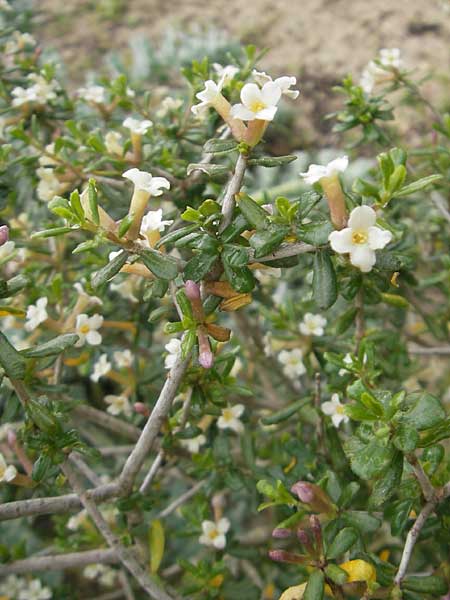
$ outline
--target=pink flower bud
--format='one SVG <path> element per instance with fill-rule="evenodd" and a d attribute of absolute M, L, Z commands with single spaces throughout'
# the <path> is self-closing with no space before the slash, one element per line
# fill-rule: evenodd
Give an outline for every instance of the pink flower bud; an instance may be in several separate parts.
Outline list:
<path fill-rule="evenodd" d="M 284 539 L 288 538 L 292 535 L 292 531 L 290 529 L 284 528 L 275 528 L 272 532 L 272 537 L 278 539 Z"/>
<path fill-rule="evenodd" d="M 214 363 L 214 356 L 210 349 L 209 350 L 205 352 L 201 352 L 199 355 L 199 363 L 203 368 L 208 369 L 212 367 Z"/>
<path fill-rule="evenodd" d="M 7 442 L 10 447 L 14 447 L 17 441 L 17 437 L 16 432 L 12 429 L 8 429 L 7 432 Z"/>
<path fill-rule="evenodd" d="M 297 495 L 300 501 L 304 503 L 310 504 L 314 499 L 314 492 L 311 486 L 308 482 L 300 481 L 296 483 L 291 487 L 291 492 Z"/>
<path fill-rule="evenodd" d="M 282 550 L 270 550 L 268 553 L 269 558 L 275 561 L 280 562 L 287 562 L 291 563 L 300 564 L 305 562 L 305 557 L 292 553 Z"/>
<path fill-rule="evenodd" d="M 1 246 L 7 242 L 9 238 L 9 229 L 7 225 L 1 225 L 0 228 L 0 246 Z"/>
<path fill-rule="evenodd" d="M 192 301 L 197 300 L 201 300 L 200 289 L 199 285 L 193 281 L 188 279 L 185 283 L 185 292 L 188 299 Z"/>
<path fill-rule="evenodd" d="M 134 408 L 135 412 L 144 416 L 148 416 L 150 415 L 150 411 L 149 409 L 144 403 L 140 402 L 136 402 L 135 404 L 134 402 Z"/>
<path fill-rule="evenodd" d="M 211 350 L 209 341 L 208 337 L 203 328 L 199 327 L 197 330 L 197 334 L 199 346 L 199 362 L 202 367 L 208 369 L 212 367 L 214 362 L 214 356 Z"/>

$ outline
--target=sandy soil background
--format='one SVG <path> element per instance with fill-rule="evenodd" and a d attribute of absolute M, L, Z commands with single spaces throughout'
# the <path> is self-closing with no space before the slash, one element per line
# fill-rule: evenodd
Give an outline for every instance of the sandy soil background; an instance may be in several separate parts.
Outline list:
<path fill-rule="evenodd" d="M 158 44 L 168 27 L 189 28 L 195 23 L 222 29 L 238 39 L 262 47 L 270 47 L 270 52 L 262 59 L 262 66 L 273 75 L 292 74 L 297 76 L 303 93 L 303 123 L 307 129 L 326 135 L 330 126 L 322 121 L 322 116 L 336 106 L 336 98 L 330 94 L 330 88 L 349 72 L 358 77 L 364 65 L 383 47 L 400 47 L 406 64 L 420 73 L 431 71 L 441 76 L 444 83 L 449 81 L 450 63 L 450 0 L 208 0 L 102 0 L 98 1 L 74 0 L 64 3 L 59 0 L 35 0 L 41 12 L 40 38 L 60 52 L 75 79 L 83 81 L 85 70 L 100 63 L 104 54 L 112 48 L 126 48 L 131 35 L 138 33 L 147 37 L 154 46 Z M 442 95 L 438 88 L 431 86 L 425 92 L 432 96 Z"/>

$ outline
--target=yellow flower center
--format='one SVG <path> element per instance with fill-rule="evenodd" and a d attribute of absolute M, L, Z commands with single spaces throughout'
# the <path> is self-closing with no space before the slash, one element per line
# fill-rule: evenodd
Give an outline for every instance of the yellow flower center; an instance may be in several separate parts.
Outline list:
<path fill-rule="evenodd" d="M 88 324 L 85 324 L 80 327 L 80 333 L 85 334 L 87 334 L 90 330 L 90 328 Z"/>
<path fill-rule="evenodd" d="M 233 414 L 231 410 L 229 409 L 224 409 L 222 413 L 222 415 L 225 420 L 225 421 L 229 421 L 233 420 Z"/>
<path fill-rule="evenodd" d="M 344 406 L 342 405 L 338 405 L 336 408 L 336 413 L 339 414 L 344 414 Z"/>
<path fill-rule="evenodd" d="M 253 101 L 255 102 L 251 103 L 250 108 L 251 111 L 256 113 L 266 108 L 265 104 L 261 101 Z"/>
<path fill-rule="evenodd" d="M 360 245 L 360 244 L 364 244 L 366 243 L 368 239 L 368 235 L 366 232 L 362 231 L 356 231 L 352 233 L 352 243 Z"/>
<path fill-rule="evenodd" d="M 208 537 L 212 540 L 214 540 L 219 534 L 217 530 L 215 529 L 208 533 Z"/>

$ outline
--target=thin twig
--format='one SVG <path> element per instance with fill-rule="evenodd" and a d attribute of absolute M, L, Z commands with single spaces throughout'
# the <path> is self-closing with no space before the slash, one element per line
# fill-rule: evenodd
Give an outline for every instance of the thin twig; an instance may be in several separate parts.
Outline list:
<path fill-rule="evenodd" d="M 112 432 L 117 433 L 134 441 L 137 441 L 142 433 L 140 429 L 105 412 L 86 405 L 79 405 L 74 408 L 73 413 L 74 415 L 91 421 Z"/>
<path fill-rule="evenodd" d="M 248 159 L 247 155 L 240 153 L 238 157 L 233 175 L 230 180 L 225 193 L 222 204 L 222 219 L 219 228 L 219 234 L 231 223 L 235 204 L 235 195 L 239 192 L 242 185 Z"/>
<path fill-rule="evenodd" d="M 302 254 L 316 251 L 318 249 L 316 247 L 306 243 L 302 242 L 297 242 L 295 243 L 291 243 L 285 244 L 280 246 L 277 250 L 270 254 L 256 259 L 252 256 L 250 259 L 250 263 L 262 263 L 270 261 L 294 256 Z"/>
<path fill-rule="evenodd" d="M 406 455 L 406 457 L 413 470 L 416 477 L 422 490 L 424 497 L 426 501 L 430 501 L 434 496 L 435 490 L 428 477 L 424 471 L 418 459 L 412 452 L 411 454 Z"/>
<path fill-rule="evenodd" d="M 410 345 L 412 346 L 408 346 L 408 352 L 412 354 L 421 355 L 450 355 L 450 346 L 432 347 L 423 347 L 415 345 Z"/>
<path fill-rule="evenodd" d="M 199 490 L 205 485 L 206 481 L 202 480 L 195 485 L 186 492 L 180 496 L 170 504 L 162 511 L 157 515 L 156 519 L 164 518 L 168 516 L 173 512 L 180 506 L 186 502 L 191 498 L 196 495 Z"/>

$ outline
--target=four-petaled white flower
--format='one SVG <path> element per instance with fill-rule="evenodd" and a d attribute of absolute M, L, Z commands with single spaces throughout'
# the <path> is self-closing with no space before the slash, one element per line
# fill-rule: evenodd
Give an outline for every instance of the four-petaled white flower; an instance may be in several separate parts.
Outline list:
<path fill-rule="evenodd" d="M 143 120 L 135 119 L 131 117 L 127 117 L 123 122 L 123 126 L 129 129 L 132 134 L 140 135 L 141 136 L 146 134 L 148 130 L 153 126 L 153 122 L 149 120 Z"/>
<path fill-rule="evenodd" d="M 327 323 L 327 319 L 321 315 L 317 315 L 310 313 L 305 313 L 303 320 L 300 324 L 299 329 L 302 334 L 308 336 L 323 336 L 325 327 Z"/>
<path fill-rule="evenodd" d="M 193 438 L 183 439 L 180 440 L 180 445 L 184 448 L 188 450 L 192 454 L 198 454 L 200 449 L 206 442 L 206 437 L 203 433 Z M 185 425 L 189 426 L 189 422 Z"/>
<path fill-rule="evenodd" d="M 283 372 L 289 379 L 295 380 L 306 372 L 306 369 L 303 362 L 303 354 L 302 350 L 298 348 L 295 348 L 291 350 L 284 350 L 280 352 L 278 356 L 278 360 L 283 366 Z"/>
<path fill-rule="evenodd" d="M 196 94 L 196 98 L 200 100 L 200 103 L 191 107 L 191 110 L 194 115 L 198 115 L 200 113 L 209 106 L 213 105 L 216 100 L 221 96 L 222 85 L 216 83 L 212 80 L 206 80 L 205 83 L 205 88 L 201 91 Z"/>
<path fill-rule="evenodd" d="M 321 408 L 322 412 L 326 415 L 331 417 L 333 425 L 337 428 L 342 422 L 345 423 L 349 421 L 349 417 L 344 413 L 344 405 L 340 402 L 338 393 L 334 393 L 331 397 L 331 400 L 326 402 L 322 403 Z"/>
<path fill-rule="evenodd" d="M 12 106 L 21 106 L 30 103 L 41 105 L 45 105 L 48 101 L 56 99 L 56 89 L 59 87 L 57 82 L 53 80 L 47 81 L 42 75 L 35 73 L 30 73 L 28 76 L 28 80 L 35 83 L 28 88 L 18 87 L 14 88 L 11 93 L 14 97 L 12 101 Z"/>
<path fill-rule="evenodd" d="M 47 202 L 53 199 L 55 195 L 59 195 L 67 189 L 67 183 L 61 182 L 59 180 L 55 173 L 53 168 L 43 167 L 39 167 L 36 171 L 36 175 L 38 176 L 39 180 L 37 188 L 37 195 L 40 200 Z"/>
<path fill-rule="evenodd" d="M 244 85 L 240 95 L 242 103 L 234 105 L 231 110 L 231 115 L 235 118 L 247 121 L 255 120 L 272 121 L 277 111 L 277 105 L 280 99 L 282 93 L 280 87 L 274 82 L 269 81 L 260 88 L 256 83 L 249 83 Z"/>
<path fill-rule="evenodd" d="M 122 395 L 108 395 L 104 397 L 104 401 L 108 404 L 107 412 L 115 416 L 123 413 L 127 416 L 131 416 L 132 410 L 129 400 L 126 396 Z"/>
<path fill-rule="evenodd" d="M 117 155 L 122 156 L 123 152 L 122 138 L 121 134 L 115 131 L 109 131 L 105 136 L 104 140 L 106 149 L 109 154 Z"/>
<path fill-rule="evenodd" d="M 335 252 L 342 254 L 349 254 L 351 264 L 358 268 L 363 272 L 370 272 L 376 261 L 376 256 L 375 251 L 384 248 L 392 239 L 392 234 L 388 231 L 375 226 L 376 220 L 376 213 L 370 206 L 360 206 L 352 210 L 348 223 L 348 227 L 339 231 L 333 231 L 329 236 L 330 245 Z"/>
<path fill-rule="evenodd" d="M 107 587 L 112 587 L 117 577 L 117 571 L 110 567 L 99 563 L 97 563 L 86 566 L 83 571 L 83 575 L 85 578 L 93 580 L 94 579 L 99 581 L 103 585 Z"/>
<path fill-rule="evenodd" d="M 49 587 L 44 587 L 39 579 L 33 579 L 26 588 L 21 590 L 18 597 L 18 600 L 48 600 L 52 598 L 52 592 Z"/>
<path fill-rule="evenodd" d="M 155 231 L 162 232 L 166 226 L 172 225 L 173 220 L 162 220 L 162 209 L 158 209 L 153 211 L 150 211 L 143 217 L 140 230 L 141 234 L 145 234 L 146 232 Z"/>
<path fill-rule="evenodd" d="M 225 548 L 226 542 L 226 534 L 230 527 L 230 521 L 225 517 L 216 522 L 206 520 L 202 522 L 202 535 L 198 538 L 201 544 L 221 550 Z"/>
<path fill-rule="evenodd" d="M 106 91 L 104 87 L 99 85 L 91 85 L 91 86 L 79 88 L 77 91 L 77 95 L 83 100 L 95 104 L 104 104 L 106 101 Z"/>
<path fill-rule="evenodd" d="M 395 73 L 393 73 L 391 69 L 398 70 L 402 67 L 402 62 L 400 49 L 396 48 L 388 49 L 385 48 L 380 50 L 377 60 L 373 60 L 369 62 L 363 71 L 361 76 L 360 83 L 361 86 L 366 93 L 370 94 L 377 85 L 392 81 L 395 77 Z"/>
<path fill-rule="evenodd" d="M 42 323 L 47 320 L 48 316 L 46 308 L 48 303 L 47 297 L 43 297 L 38 299 L 34 305 L 30 305 L 27 309 L 25 327 L 26 331 L 32 331 L 38 327 Z"/>
<path fill-rule="evenodd" d="M 165 362 L 164 364 L 166 369 L 171 369 L 174 365 L 178 358 L 181 354 L 181 340 L 176 338 L 172 338 L 165 346 L 165 350 L 169 353 L 165 358 Z"/>
<path fill-rule="evenodd" d="M 115 351 L 113 354 L 113 358 L 116 364 L 120 368 L 130 368 L 133 363 L 133 356 L 132 352 L 128 349 L 122 351 Z"/>
<path fill-rule="evenodd" d="M 107 354 L 102 354 L 94 365 L 94 372 L 90 375 L 90 379 L 95 382 L 98 382 L 101 377 L 107 375 L 111 369 L 111 364 L 108 360 Z"/>
<path fill-rule="evenodd" d="M 291 90 L 290 88 L 297 83 L 296 77 L 292 76 L 283 76 L 279 77 L 274 80 L 267 74 L 264 72 L 260 72 L 255 69 L 252 72 L 253 77 L 257 84 L 261 86 L 268 82 L 272 82 L 276 84 L 280 89 L 282 94 L 292 99 L 295 99 L 299 96 L 300 92 L 299 90 Z"/>
<path fill-rule="evenodd" d="M 90 345 L 95 346 L 101 344 L 102 340 L 101 334 L 97 330 L 102 326 L 104 318 L 99 314 L 95 314 L 90 317 L 86 314 L 82 313 L 77 316 L 75 331 L 78 335 L 79 339 L 74 346 L 79 347 L 83 346 L 86 342 Z"/>
<path fill-rule="evenodd" d="M 17 474 L 17 470 L 15 466 L 11 465 L 7 465 L 4 456 L 0 452 L 0 482 L 10 482 L 15 478 Z"/>
<path fill-rule="evenodd" d="M 123 173 L 123 177 L 128 179 L 133 182 L 136 190 L 146 192 L 153 196 L 159 196 L 163 194 L 165 189 L 170 189 L 170 183 L 165 177 L 154 177 L 148 172 L 142 171 L 136 168 L 132 168 Z"/>
<path fill-rule="evenodd" d="M 245 409 L 245 406 L 241 404 L 237 404 L 233 406 L 228 406 L 222 409 L 222 413 L 217 422 L 217 426 L 221 429 L 230 429 L 238 433 L 242 433 L 244 430 L 244 426 L 240 419 Z"/>
<path fill-rule="evenodd" d="M 300 174 L 307 184 L 312 185 L 317 182 L 318 182 L 323 178 L 328 178 L 346 170 L 348 166 L 348 156 L 343 156 L 330 161 L 326 166 L 314 164 L 309 166 L 308 171 Z"/>
<path fill-rule="evenodd" d="M 10 240 L 0 246 L 0 262 L 6 261 L 6 259 L 10 256 L 11 256 L 14 251 L 15 247 L 15 242 Z"/>

